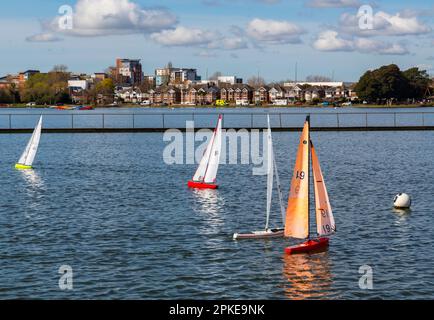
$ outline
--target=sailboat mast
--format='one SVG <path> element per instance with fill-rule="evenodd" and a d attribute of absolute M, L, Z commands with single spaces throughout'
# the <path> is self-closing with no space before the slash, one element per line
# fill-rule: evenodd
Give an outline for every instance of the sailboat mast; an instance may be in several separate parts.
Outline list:
<path fill-rule="evenodd" d="M 311 235 L 310 224 L 310 206 L 311 178 L 311 152 L 310 143 L 311 139 L 310 132 L 310 115 L 308 115 L 306 120 L 308 124 L 308 130 L 309 128 L 308 135 L 308 142 L 309 146 L 308 151 L 309 149 L 308 172 L 309 179 L 308 186 L 308 214 L 307 212 L 308 217 L 307 222 L 308 220 L 308 238 L 309 240 Z"/>

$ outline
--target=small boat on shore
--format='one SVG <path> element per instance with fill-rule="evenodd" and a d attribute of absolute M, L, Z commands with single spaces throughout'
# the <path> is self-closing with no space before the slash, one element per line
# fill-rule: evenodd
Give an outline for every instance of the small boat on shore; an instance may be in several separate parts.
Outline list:
<path fill-rule="evenodd" d="M 336 226 L 327 190 L 318 158 L 314 147 L 310 137 L 310 117 L 307 117 L 301 137 L 295 165 L 287 209 L 284 236 L 289 238 L 302 239 L 308 240 L 304 243 L 286 248 L 285 251 L 288 254 L 311 253 L 327 249 L 329 245 L 329 239 L 325 237 L 336 233 Z M 315 201 L 317 232 L 318 238 L 311 239 L 310 220 L 310 175 L 311 168 L 313 173 L 313 181 L 315 192 Z"/>
<path fill-rule="evenodd" d="M 269 115 L 267 118 L 268 124 L 267 147 L 267 199 L 266 220 L 265 229 L 261 231 L 255 231 L 251 233 L 247 234 L 240 234 L 236 233 L 232 236 L 234 240 L 252 239 L 267 239 L 272 238 L 283 237 L 284 233 L 284 228 L 269 228 L 270 220 L 272 199 L 274 180 L 274 175 L 276 176 L 276 180 L 281 211 L 282 217 L 282 223 L 284 223 L 285 217 L 285 209 L 283 203 L 283 195 L 281 189 L 280 181 L 274 154 L 271 130 L 270 121 Z"/>
<path fill-rule="evenodd" d="M 74 110 L 74 108 L 69 106 L 54 106 L 53 108 L 57 110 Z"/>
<path fill-rule="evenodd" d="M 15 167 L 18 170 L 25 170 L 32 169 L 32 167 L 38 148 L 40 140 L 42 129 L 42 116 L 41 116 L 35 128 L 31 138 L 28 143 L 24 151 Z"/>
<path fill-rule="evenodd" d="M 219 166 L 222 144 L 222 115 L 220 115 L 218 119 L 217 125 L 215 129 L 212 137 L 202 158 L 198 168 L 192 180 L 188 181 L 188 187 L 198 189 L 217 189 L 216 179 Z"/>
<path fill-rule="evenodd" d="M 77 106 L 79 107 L 75 107 L 74 110 L 83 111 L 95 110 L 94 109 L 94 107 L 90 106 Z"/>

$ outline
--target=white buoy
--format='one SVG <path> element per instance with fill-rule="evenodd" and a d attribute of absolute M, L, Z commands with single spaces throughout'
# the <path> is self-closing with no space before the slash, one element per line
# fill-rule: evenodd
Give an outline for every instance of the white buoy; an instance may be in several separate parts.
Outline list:
<path fill-rule="evenodd" d="M 399 193 L 401 194 L 396 195 L 394 199 L 394 207 L 400 209 L 409 209 L 411 206 L 411 198 L 408 194 L 404 193 Z"/>

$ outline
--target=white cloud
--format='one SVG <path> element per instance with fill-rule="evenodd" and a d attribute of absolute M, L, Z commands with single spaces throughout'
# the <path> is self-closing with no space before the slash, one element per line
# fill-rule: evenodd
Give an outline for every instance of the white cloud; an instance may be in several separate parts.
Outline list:
<path fill-rule="evenodd" d="M 356 50 L 363 53 L 375 53 L 383 55 L 404 55 L 409 53 L 407 48 L 400 44 L 394 43 L 390 43 L 383 41 L 379 40 L 375 40 L 363 38 L 357 38 L 354 42 Z"/>
<path fill-rule="evenodd" d="M 177 18 L 167 10 L 163 9 L 149 8 L 142 8 L 137 4 L 129 0 L 78 0 L 73 12 L 73 28 L 69 30 L 59 29 L 59 17 L 57 17 L 45 25 L 46 28 L 64 34 L 76 36 L 98 36 L 124 34 L 139 33 L 151 33 L 174 27 L 177 22 Z"/>
<path fill-rule="evenodd" d="M 343 39 L 338 37 L 338 33 L 332 30 L 328 30 L 320 33 L 317 39 L 313 45 L 315 49 L 322 51 L 352 51 L 354 46 L 352 41 Z"/>
<path fill-rule="evenodd" d="M 395 43 L 390 43 L 383 41 L 364 38 L 346 39 L 339 36 L 338 32 L 332 30 L 328 30 L 320 33 L 313 45 L 314 48 L 320 51 L 328 51 L 332 52 L 341 51 L 356 51 L 362 53 L 368 53 L 384 55 L 404 55 L 409 53 L 408 49 L 403 45 Z"/>
<path fill-rule="evenodd" d="M 373 25 L 373 30 L 362 30 L 359 26 L 359 18 L 355 15 L 347 13 L 342 14 L 340 18 L 339 25 L 340 31 L 344 33 L 353 34 L 361 36 L 377 36 L 381 35 L 394 36 L 416 35 L 429 33 L 433 30 L 428 26 L 418 20 L 417 16 L 406 13 L 405 14 L 399 13 L 392 15 L 382 11 L 380 11 L 374 14 Z"/>
<path fill-rule="evenodd" d="M 26 40 L 26 41 L 31 42 L 56 42 L 64 40 L 51 33 L 40 33 L 32 36 L 27 37 Z"/>
<path fill-rule="evenodd" d="M 151 39 L 160 44 L 166 46 L 194 46 L 207 45 L 214 41 L 219 35 L 213 32 L 194 28 L 187 28 L 182 26 L 178 26 L 175 30 L 164 30 L 158 33 L 154 33 L 151 35 Z"/>
<path fill-rule="evenodd" d="M 319 8 L 335 8 L 354 7 L 358 7 L 362 4 L 357 0 L 311 0 L 306 2 L 306 6 L 310 7 Z"/>
<path fill-rule="evenodd" d="M 173 30 L 165 30 L 161 32 L 152 34 L 151 39 L 160 44 L 166 46 L 194 46 L 203 47 L 208 49 L 231 50 L 236 50 L 248 48 L 248 44 L 247 40 L 241 37 L 223 37 L 220 33 L 212 31 L 204 30 L 197 28 L 188 28 L 180 26 Z"/>
<path fill-rule="evenodd" d="M 258 41 L 264 42 L 268 42 L 274 44 L 297 43 L 301 43 L 300 35 L 305 33 L 304 29 L 288 21 L 266 20 L 256 18 L 249 22 L 246 31 L 247 35 L 254 39 Z"/>

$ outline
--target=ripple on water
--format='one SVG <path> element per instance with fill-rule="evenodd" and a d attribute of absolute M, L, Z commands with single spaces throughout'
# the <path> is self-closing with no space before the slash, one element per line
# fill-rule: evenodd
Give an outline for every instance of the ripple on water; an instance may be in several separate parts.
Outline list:
<path fill-rule="evenodd" d="M 432 299 L 434 272 L 432 267 L 434 232 L 431 204 L 434 178 L 432 132 L 322 132 L 313 133 L 336 217 L 338 232 L 332 239 L 328 252 L 313 255 L 285 256 L 282 249 L 290 243 L 285 240 L 236 242 L 231 239 L 233 232 L 256 230 L 263 227 L 265 215 L 265 177 L 252 176 L 252 166 L 222 165 L 219 177 L 220 189 L 213 191 L 188 190 L 185 185 L 197 166 L 191 165 L 166 166 L 162 160 L 164 145 L 162 134 L 52 134 L 43 136 L 34 172 L 27 174 L 10 169 L 26 142 L 27 135 L 0 135 L 0 177 L 1 181 L 0 216 L 0 298 L 87 299 L 199 299 Z M 276 157 L 284 190 L 288 191 L 299 133 L 274 133 Z M 391 201 L 397 192 L 408 192 L 413 196 L 414 204 L 411 212 L 397 212 L 391 209 Z M 74 272 L 74 291 L 62 292 L 58 287 L 60 265 L 71 265 Z M 364 291 L 359 288 L 359 268 L 362 264 L 372 266 L 374 273 L 374 291 Z M 279 224 L 278 202 L 274 198 L 272 224 Z"/>

